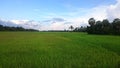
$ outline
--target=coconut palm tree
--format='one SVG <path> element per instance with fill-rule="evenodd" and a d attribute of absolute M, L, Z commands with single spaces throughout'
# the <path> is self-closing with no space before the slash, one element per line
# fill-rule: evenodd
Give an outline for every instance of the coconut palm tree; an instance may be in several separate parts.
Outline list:
<path fill-rule="evenodd" d="M 72 25 L 68 28 L 72 31 L 73 31 L 74 27 Z"/>
<path fill-rule="evenodd" d="M 89 25 L 91 26 L 95 25 L 95 19 L 94 18 L 90 18 L 88 21 Z"/>

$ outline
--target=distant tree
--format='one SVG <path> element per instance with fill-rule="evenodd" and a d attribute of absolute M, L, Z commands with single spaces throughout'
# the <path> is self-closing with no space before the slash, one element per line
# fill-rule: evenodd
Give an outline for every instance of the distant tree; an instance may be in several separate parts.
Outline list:
<path fill-rule="evenodd" d="M 72 31 L 73 31 L 74 27 L 72 25 L 68 28 Z"/>
<path fill-rule="evenodd" d="M 108 19 L 105 19 L 102 21 L 103 25 L 104 26 L 108 26 L 109 24 L 109 23 Z"/>
<path fill-rule="evenodd" d="M 86 32 L 86 30 L 87 28 L 82 26 L 81 27 L 77 27 L 72 31 L 77 32 Z"/>
<path fill-rule="evenodd" d="M 87 31 L 90 35 L 91 34 L 95 33 L 95 23 L 96 23 L 94 18 L 90 18 L 88 21 L 88 22 L 90 26 L 87 26 Z"/>
<path fill-rule="evenodd" d="M 3 31 L 4 30 L 3 25 L 0 25 L 0 31 Z"/>
<path fill-rule="evenodd" d="M 79 32 L 79 27 L 77 27 L 72 31 L 76 32 Z"/>
<path fill-rule="evenodd" d="M 95 23 L 95 19 L 94 18 L 90 18 L 88 21 L 90 26 L 93 26 Z"/>
<path fill-rule="evenodd" d="M 118 18 L 114 19 L 112 23 L 110 23 L 108 19 L 104 19 L 101 23 L 101 21 L 97 21 L 95 22 L 94 18 L 90 18 L 88 21 L 88 22 L 90 25 L 91 26 L 87 26 L 87 33 L 92 34 L 115 34 L 120 35 L 120 19 Z"/>
<path fill-rule="evenodd" d="M 31 29 L 25 29 L 22 27 L 12 27 L 0 25 L 0 31 L 37 31 L 39 30 Z"/>
<path fill-rule="evenodd" d="M 110 32 L 110 24 L 108 20 L 106 19 L 105 18 L 102 22 L 102 28 L 103 34 L 109 34 Z"/>
<path fill-rule="evenodd" d="M 102 26 L 103 26 L 101 21 L 96 21 L 95 30 L 95 34 L 103 34 L 102 30 Z"/>
<path fill-rule="evenodd" d="M 113 33 L 116 34 L 120 34 L 120 19 L 119 18 L 115 18 L 117 19 L 114 19 L 112 23 L 113 29 Z"/>

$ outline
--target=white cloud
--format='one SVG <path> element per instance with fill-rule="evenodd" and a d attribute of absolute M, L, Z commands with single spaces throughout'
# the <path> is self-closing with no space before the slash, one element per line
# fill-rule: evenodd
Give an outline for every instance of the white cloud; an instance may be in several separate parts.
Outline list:
<path fill-rule="evenodd" d="M 17 25 L 10 21 L 5 21 L 7 20 L 0 19 L 0 25 L 7 26 L 11 26 L 9 27 L 14 26 L 16 27 Z"/>
<path fill-rule="evenodd" d="M 49 21 L 49 25 L 48 23 L 46 24 L 42 24 L 41 29 L 42 30 L 61 30 L 68 29 L 70 25 L 73 25 L 75 27 L 79 27 L 81 25 L 85 26 L 87 24 L 85 22 L 86 20 L 82 18 L 73 18 L 75 19 L 69 18 L 67 19 L 59 18 L 65 20 L 63 21 L 54 21 L 54 19 L 50 20 Z"/>
<path fill-rule="evenodd" d="M 24 24 L 30 20 L 12 20 L 10 21 L 16 24 Z"/>
<path fill-rule="evenodd" d="M 67 21 L 66 20 L 62 18 L 54 18 L 47 20 L 43 21 L 41 25 L 42 25 L 41 28 L 41 30 L 61 30 L 65 29 L 65 24 L 63 23 Z"/>
<path fill-rule="evenodd" d="M 11 20 L 12 23 L 13 21 L 13 23 L 23 27 L 23 28 L 30 29 L 35 29 L 40 30 L 41 28 L 40 22 L 38 22 L 31 20 Z"/>
<path fill-rule="evenodd" d="M 120 18 L 120 0 L 117 0 L 117 3 L 113 5 L 110 5 L 107 10 L 107 12 L 106 12 L 109 19 Z"/>
<path fill-rule="evenodd" d="M 4 20 L 0 20 L 0 24 L 6 26 L 10 26 L 14 27 L 12 26 L 17 27 L 22 27 L 28 29 L 35 29 L 40 30 L 41 29 L 41 25 L 40 22 L 38 22 L 31 20 L 10 20 L 8 21 Z"/>

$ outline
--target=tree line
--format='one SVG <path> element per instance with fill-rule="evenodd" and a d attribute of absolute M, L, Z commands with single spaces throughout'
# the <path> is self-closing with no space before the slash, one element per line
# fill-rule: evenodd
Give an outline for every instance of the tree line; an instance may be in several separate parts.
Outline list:
<path fill-rule="evenodd" d="M 111 22 L 110 23 L 108 19 L 104 19 L 103 21 L 97 21 L 93 18 L 90 18 L 88 21 L 88 22 L 90 26 L 87 26 L 87 33 L 90 34 L 109 34 L 120 35 L 120 19 L 118 18 L 115 19 Z"/>
<path fill-rule="evenodd" d="M 103 21 L 98 20 L 97 22 L 94 18 L 90 18 L 88 21 L 88 24 L 91 26 L 83 27 L 84 26 L 74 28 L 72 25 L 68 28 L 72 30 L 70 31 L 77 32 L 87 32 L 89 34 L 107 34 L 120 35 L 120 19 L 118 18 L 115 19 L 111 22 L 110 23 L 108 19 L 103 19 Z"/>
<path fill-rule="evenodd" d="M 0 31 L 37 31 L 39 30 L 31 29 L 26 29 L 22 27 L 13 27 L 0 25 Z"/>
<path fill-rule="evenodd" d="M 87 28 L 88 27 L 82 27 L 84 26 L 74 28 L 72 25 L 69 27 L 70 31 L 75 32 L 86 32 Z"/>

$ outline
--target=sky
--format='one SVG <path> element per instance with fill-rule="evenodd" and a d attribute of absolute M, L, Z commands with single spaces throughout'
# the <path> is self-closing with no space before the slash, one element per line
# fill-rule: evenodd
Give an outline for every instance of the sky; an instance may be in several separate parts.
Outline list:
<path fill-rule="evenodd" d="M 87 26 L 88 24 L 88 22 L 87 22 L 89 18 L 93 17 L 97 20 L 102 20 L 108 18 L 106 19 L 113 20 L 115 18 L 120 18 L 120 0 L 0 0 L 0 24 L 7 26 L 21 26 L 25 28 L 31 28 L 41 30 L 61 30 L 68 29 L 70 25 L 73 25 L 74 27 Z"/>

